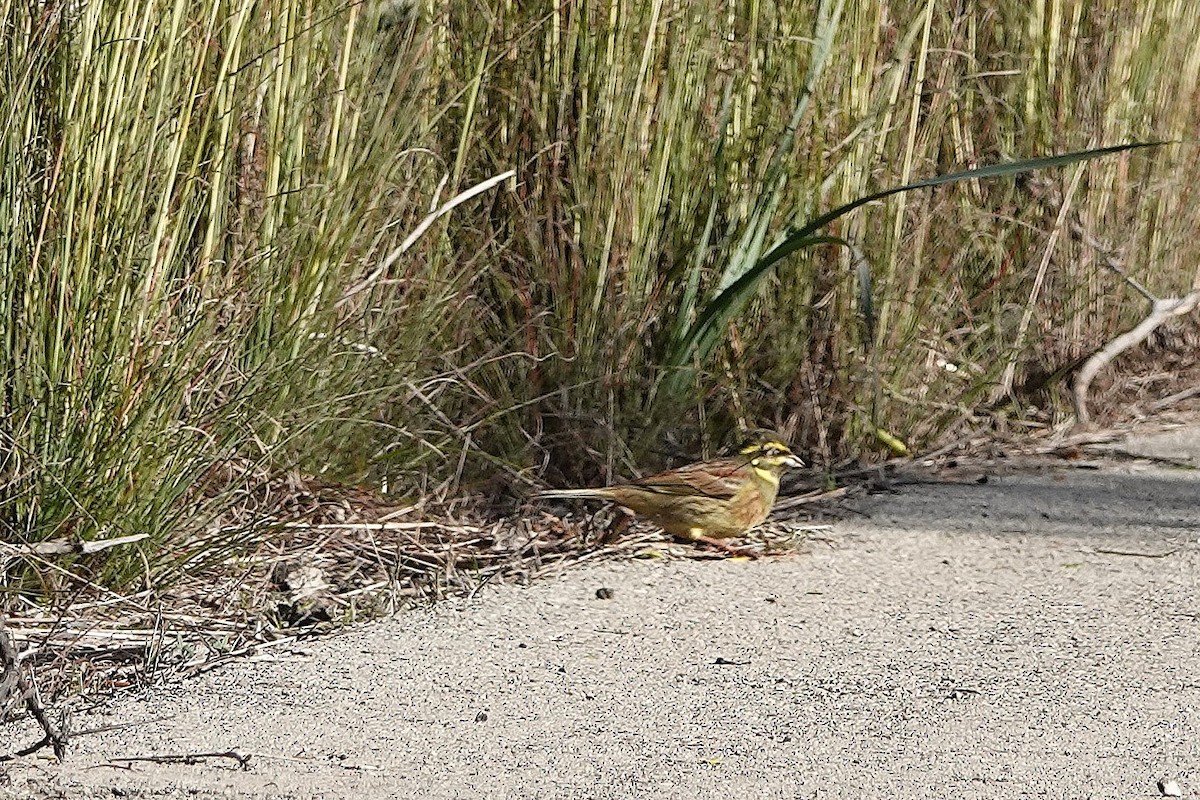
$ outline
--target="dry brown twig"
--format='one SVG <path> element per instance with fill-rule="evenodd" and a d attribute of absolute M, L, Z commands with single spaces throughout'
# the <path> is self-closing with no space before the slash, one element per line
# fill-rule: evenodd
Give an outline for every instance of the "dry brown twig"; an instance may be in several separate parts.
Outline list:
<path fill-rule="evenodd" d="M 221 752 L 205 752 L 123 757 L 114 757 L 109 759 L 109 763 L 131 764 L 137 762 L 144 762 L 164 764 L 184 764 L 191 765 L 212 759 L 230 759 L 236 761 L 242 770 L 249 769 L 251 759 L 253 754 L 243 753 L 237 750 L 230 750 Z"/>
<path fill-rule="evenodd" d="M 1196 386 L 1181 391 L 1159 400 L 1150 405 L 1151 411 L 1160 411 L 1170 407 L 1190 398 L 1200 395 L 1200 386 Z"/>
<path fill-rule="evenodd" d="M 0 620 L 0 669 L 4 670 L 0 676 L 0 710 L 9 708 L 10 704 L 23 703 L 30 714 L 37 722 L 45 734 L 41 740 L 12 754 L 0 754 L 0 761 L 28 755 L 48 745 L 52 747 L 56 757 L 61 761 L 65 756 L 68 739 L 67 730 L 51 722 L 34 683 L 23 671 L 19 656 L 2 618 Z"/>

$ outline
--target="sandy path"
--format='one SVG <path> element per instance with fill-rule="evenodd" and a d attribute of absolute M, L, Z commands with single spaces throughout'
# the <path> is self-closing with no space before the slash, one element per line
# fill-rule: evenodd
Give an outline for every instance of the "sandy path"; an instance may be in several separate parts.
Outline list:
<path fill-rule="evenodd" d="M 579 568 L 528 588 L 497 587 L 468 602 L 448 603 L 310 643 L 273 661 L 242 662 L 190 682 L 124 698 L 75 721 L 76 728 L 143 720 L 134 728 L 79 738 L 65 767 L 25 763 L 11 769 L 0 796 L 357 797 L 503 798 L 952 797 L 1157 797 L 1156 780 L 1171 777 L 1192 797 L 1200 793 L 1200 474 L 1182 470 L 1116 469 L 1103 472 L 1068 470 L 1004 477 L 984 485 L 906 487 L 901 494 L 875 496 L 799 555 L 751 563 L 634 561 Z M 248 771 L 227 760 L 191 765 L 108 766 L 115 756 L 233 750 L 253 754 Z M 596 599 L 600 587 L 612 588 L 613 599 Z"/>

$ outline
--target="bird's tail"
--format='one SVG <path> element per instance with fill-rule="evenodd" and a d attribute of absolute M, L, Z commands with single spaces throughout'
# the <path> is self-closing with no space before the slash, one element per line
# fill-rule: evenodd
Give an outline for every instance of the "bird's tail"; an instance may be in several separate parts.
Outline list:
<path fill-rule="evenodd" d="M 590 489 L 584 488 L 563 489 L 545 490 L 537 493 L 531 498 L 537 500 L 544 499 L 592 499 L 611 500 L 611 494 L 607 489 L 601 488 Z"/>

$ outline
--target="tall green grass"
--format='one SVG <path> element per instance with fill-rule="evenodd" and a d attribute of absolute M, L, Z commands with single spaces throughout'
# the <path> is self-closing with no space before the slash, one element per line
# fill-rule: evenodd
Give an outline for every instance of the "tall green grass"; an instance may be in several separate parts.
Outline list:
<path fill-rule="evenodd" d="M 371 463 L 387 463 L 370 429 L 384 427 L 406 470 L 438 450 L 419 426 L 438 415 L 411 398 L 446 369 L 442 333 L 461 310 L 463 280 L 438 245 L 412 247 L 409 261 L 378 269 L 423 216 L 446 165 L 426 146 L 434 121 L 424 108 L 427 76 L 416 29 L 404 21 L 384 28 L 359 5 L 233 2 L 196 5 L 145 0 L 121 3 L 2 4 L 5 81 L 0 157 L 3 166 L 0 363 L 4 381 L 0 517 L 8 541 L 150 534 L 142 554 L 126 548 L 78 566 L 104 582 L 155 582 L 234 539 L 219 514 L 232 502 L 247 503 L 271 475 L 298 468 L 354 479 Z M 274 513 L 267 498 L 259 515 Z M 429 403 L 440 390 L 425 388 Z"/>
<path fill-rule="evenodd" d="M 476 124 L 470 154 L 485 172 L 497 151 L 525 165 L 527 180 L 489 232 L 505 245 L 494 271 L 488 342 L 524 329 L 524 348 L 545 360 L 527 363 L 515 385 L 546 395 L 500 428 L 505 452 L 532 439 L 548 450 L 563 480 L 595 480 L 656 461 L 674 433 L 678 451 L 694 454 L 736 423 L 775 423 L 825 459 L 881 448 L 875 430 L 893 431 L 919 448 L 982 405 L 1010 400 L 1016 413 L 1047 398 L 1022 396 L 1023 378 L 1073 361 L 1142 310 L 1094 252 L 1066 231 L 1076 223 L 1119 246 L 1133 271 L 1174 291 L 1193 280 L 1194 269 L 1184 256 L 1197 212 L 1181 199 L 1196 168 L 1196 152 L 1188 145 L 1014 179 L 979 181 L 892 197 L 839 220 L 825 230 L 854 246 L 807 249 L 780 263 L 731 325 L 719 325 L 683 392 L 667 392 L 680 337 L 718 295 L 794 226 L 879 189 L 970 167 L 1130 141 L 1186 137 L 1195 120 L 1196 3 L 1158 5 L 1135 12 L 1117 3 L 1004 4 L 985 13 L 965 4 L 860 4 L 828 1 L 797 4 L 579 2 L 557 5 L 496 5 L 488 33 L 512 44 L 479 91 L 490 127 Z M 460 53 L 475 53 L 478 20 L 451 11 L 443 20 Z M 870 266 L 876 327 L 862 325 L 858 256 Z M 449 68 L 465 80 L 474 61 L 449 58 Z"/>
<path fill-rule="evenodd" d="M 792 228 L 864 195 L 895 185 L 979 165 L 1138 140 L 1187 138 L 1200 118 L 1200 2 L 1001 4 L 982 11 L 969 4 L 574 0 L 566 3 L 141 2 L 31 4 L 0 0 L 0 363 L 4 386 L 0 443 L 0 518 L 6 542 L 150 533 L 149 541 L 71 567 L 111 586 L 154 584 L 238 544 L 231 506 L 274 515 L 270 478 L 291 471 L 400 492 L 503 490 L 535 479 L 596 480 L 711 448 L 734 425 L 778 425 L 820 462 L 881 448 L 877 428 L 922 447 L 984 404 L 1011 403 L 1011 414 L 1048 399 L 1023 395 L 1028 376 L 1054 372 L 1133 319 L 1141 308 L 1072 229 L 1077 225 L 1119 248 L 1131 273 L 1164 295 L 1196 284 L 1195 147 L 1169 147 L 1015 179 L 975 181 L 889 197 L 836 220 L 823 232 L 853 246 L 809 247 L 778 262 L 697 349 L 679 347 L 713 301 Z M 517 176 L 471 197 L 408 240 L 447 201 L 511 169 Z M 8 585 L 53 592 L 61 588 L 44 570 L 11 568 Z M 862 324 L 865 264 L 876 325 Z"/>

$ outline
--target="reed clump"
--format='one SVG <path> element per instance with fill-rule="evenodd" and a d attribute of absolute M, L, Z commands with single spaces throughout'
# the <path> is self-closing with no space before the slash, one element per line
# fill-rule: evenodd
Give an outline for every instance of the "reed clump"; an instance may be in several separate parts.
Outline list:
<path fill-rule="evenodd" d="M 1001 4 L 983 12 L 970 4 L 631 2 L 506 3 L 214 2 L 0 3 L 0 370 L 0 523 L 6 543 L 148 535 L 136 545 L 62 560 L 54 570 L 18 559 L 5 562 L 10 590 L 55 597 L 81 584 L 151 588 L 225 557 L 254 529 L 287 516 L 279 477 L 297 473 L 407 497 L 518 491 L 539 478 L 595 480 L 711 448 L 738 424 L 781 427 L 820 464 L 885 450 L 889 435 L 920 450 L 966 423 L 1052 424 L 1070 409 L 1056 376 L 1140 315 L 1128 285 L 1104 266 L 1118 251 L 1127 273 L 1167 296 L 1199 286 L 1195 148 L 1188 144 L 1133 151 L 1023 176 L 969 181 L 882 198 L 836 220 L 759 274 L 754 267 L 804 221 L 885 188 L 976 166 L 1135 141 L 1182 139 L 1200 123 L 1200 3 L 1180 1 L 1140 9 L 1112 0 Z"/>

